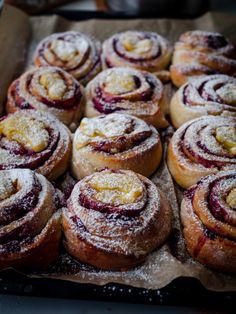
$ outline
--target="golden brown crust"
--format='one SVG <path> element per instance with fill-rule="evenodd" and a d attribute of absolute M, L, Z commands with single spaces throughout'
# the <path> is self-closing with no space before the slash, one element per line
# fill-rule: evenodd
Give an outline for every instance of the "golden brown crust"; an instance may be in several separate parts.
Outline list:
<path fill-rule="evenodd" d="M 235 169 L 236 159 L 229 150 L 216 140 L 215 133 L 217 128 L 231 127 L 235 129 L 235 119 L 232 118 L 207 116 L 192 120 L 182 125 L 174 134 L 168 146 L 167 163 L 171 173 L 177 183 L 184 188 L 188 188 L 197 182 L 202 177 L 216 173 L 221 170 Z"/>
<path fill-rule="evenodd" d="M 212 175 L 203 179 L 199 183 L 188 190 L 185 195 L 181 205 L 181 219 L 183 226 L 183 231 L 188 251 L 191 256 L 200 262 L 215 270 L 232 273 L 236 273 L 236 235 L 234 211 L 226 202 L 225 195 L 229 194 L 236 186 L 236 175 L 235 171 L 230 171 L 226 172 L 220 172 L 216 175 Z"/>
<path fill-rule="evenodd" d="M 72 75 L 81 83 L 85 85 L 98 73 L 101 71 L 101 62 L 100 58 L 101 50 L 101 45 L 99 41 L 82 33 L 73 31 L 70 31 L 62 33 L 56 33 L 48 36 L 39 43 L 34 56 L 34 62 L 37 67 L 53 66 L 60 67 Z"/>
<path fill-rule="evenodd" d="M 115 171 L 105 170 L 81 180 L 75 187 L 68 202 L 68 210 L 63 212 L 63 228 L 65 236 L 65 247 L 69 253 L 79 260 L 99 268 L 111 270 L 125 270 L 141 263 L 151 251 L 162 245 L 168 236 L 171 228 L 171 210 L 166 199 L 153 183 L 146 178 L 133 172 L 125 170 Z M 119 200 L 113 204 L 114 198 L 106 199 L 107 192 L 118 197 L 123 192 L 127 198 L 134 193 L 132 184 L 138 183 L 142 185 L 142 193 L 134 201 L 130 200 L 124 204 Z M 116 182 L 119 186 L 119 181 L 122 177 L 124 181 L 120 186 L 121 189 L 119 193 L 115 186 L 110 187 L 106 191 L 106 180 L 109 175 L 118 176 Z M 99 181 L 103 175 L 103 188 L 99 189 L 99 193 L 105 193 L 101 200 L 96 199 L 98 190 L 93 186 L 91 182 L 99 177 Z M 128 181 L 132 182 L 131 187 L 126 190 Z"/>
<path fill-rule="evenodd" d="M 23 135 L 27 138 L 28 143 L 24 144 L 13 140 L 9 138 L 11 132 L 8 132 L 8 136 L 2 136 L 1 140 L 3 147 L 0 148 L 0 153 L 1 161 L 0 165 L 1 169 L 26 168 L 32 169 L 45 176 L 50 180 L 53 180 L 57 178 L 66 171 L 69 165 L 72 147 L 71 138 L 71 134 L 68 128 L 49 113 L 34 110 L 23 110 L 17 111 L 4 117 L 3 121 L 7 121 L 14 118 L 16 127 L 20 129 L 16 132 L 22 133 L 27 132 Z M 40 143 L 40 134 L 35 134 L 34 121 L 38 123 L 42 126 L 41 132 L 47 137 L 47 145 L 38 151 L 34 151 L 28 148 L 30 142 L 39 141 Z M 26 132 L 22 122 L 27 118 L 27 127 Z M 5 141 L 10 144 L 5 145 Z M 27 133 L 32 132 L 31 136 Z M 22 125 L 19 128 L 18 124 Z"/>
<path fill-rule="evenodd" d="M 107 39 L 103 44 L 103 51 L 102 55 L 103 69 L 115 67 L 129 67 L 150 72 L 158 72 L 165 69 L 169 65 L 171 57 L 172 52 L 172 48 L 167 40 L 163 37 L 156 33 L 152 32 L 130 31 L 120 33 L 116 34 Z"/>
<path fill-rule="evenodd" d="M 146 124 L 144 121 L 129 115 L 123 114 L 108 114 L 110 115 L 87 119 L 85 117 L 81 123 L 74 136 L 73 144 L 72 163 L 72 170 L 74 175 L 79 179 L 105 168 L 116 169 L 123 169 L 132 170 L 146 176 L 150 176 L 155 171 L 159 165 L 162 157 L 162 146 L 159 135 L 155 128 Z"/>
<path fill-rule="evenodd" d="M 172 82 L 178 87 L 184 84 L 191 77 L 202 75 L 220 73 L 235 76 L 236 74 L 236 48 L 230 41 L 221 34 L 196 30 L 198 31 L 191 31 L 184 33 L 180 36 L 179 40 L 175 45 L 172 63 L 170 70 Z"/>
<path fill-rule="evenodd" d="M 220 74 L 216 75 L 211 75 L 193 79 L 181 87 L 179 89 L 172 98 L 170 106 L 170 114 L 173 125 L 177 128 L 188 121 L 205 115 L 216 115 L 236 117 L 236 109 L 235 105 L 236 101 L 236 97 L 234 94 L 234 90 L 236 87 L 236 78 Z"/>
<path fill-rule="evenodd" d="M 85 113 L 85 117 L 92 117 L 104 114 L 115 113 L 113 112 L 130 114 L 142 119 L 158 128 L 164 128 L 168 126 L 168 123 L 163 114 L 166 113 L 168 104 L 164 92 L 162 83 L 153 74 L 146 72 L 142 72 L 134 69 L 126 68 L 114 68 L 103 71 L 92 80 L 86 87 L 86 97 L 87 99 Z"/>
<path fill-rule="evenodd" d="M 5 170 L 1 171 L 1 186 L 0 193 L 1 199 L 0 204 L 1 210 L 0 221 L 1 219 L 0 236 L 0 268 L 15 267 L 45 268 L 58 258 L 61 234 L 61 213 L 59 209 L 62 205 L 60 201 L 60 197 L 58 193 L 48 181 L 41 175 L 37 174 L 30 170 L 26 169 L 13 169 L 11 170 Z"/>
<path fill-rule="evenodd" d="M 43 67 L 41 68 L 36 68 L 26 72 L 13 82 L 8 89 L 8 98 L 6 106 L 6 110 L 8 113 L 12 113 L 18 110 L 25 109 L 34 109 L 48 112 L 52 114 L 69 127 L 72 128 L 77 126 L 82 116 L 84 110 L 85 102 L 83 87 L 68 73 L 59 68 L 53 67 Z"/>

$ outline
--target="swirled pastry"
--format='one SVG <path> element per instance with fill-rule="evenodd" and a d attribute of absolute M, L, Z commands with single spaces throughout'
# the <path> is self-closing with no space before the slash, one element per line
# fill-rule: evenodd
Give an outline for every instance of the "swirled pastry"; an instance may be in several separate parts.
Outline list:
<path fill-rule="evenodd" d="M 106 170 L 92 174 L 79 182 L 75 185 L 67 205 L 68 209 L 63 211 L 63 227 L 65 238 L 65 247 L 68 252 L 77 259 L 81 261 L 103 269 L 116 270 L 127 269 L 143 262 L 148 254 L 164 243 L 170 233 L 171 227 L 171 209 L 165 197 L 151 181 L 144 177 L 131 171 L 123 170 Z"/>
<path fill-rule="evenodd" d="M 44 66 L 54 66 L 59 67 L 66 71 L 75 77 L 78 81 L 84 85 L 94 77 L 101 69 L 101 61 L 100 57 L 101 51 L 101 46 L 100 42 L 93 38 L 79 32 L 71 31 L 61 33 L 56 33 L 48 36 L 40 42 L 36 50 L 34 58 L 35 65 L 39 67 Z"/>
<path fill-rule="evenodd" d="M 20 110 L 1 118 L 0 123 L 0 170 L 16 168 L 29 168 L 38 172 L 46 176 L 48 179 L 53 180 L 60 176 L 67 168 L 68 166 L 71 153 L 71 137 L 70 132 L 67 127 L 50 114 L 34 110 Z"/>
<path fill-rule="evenodd" d="M 163 113 L 166 113 L 167 102 L 164 93 L 162 84 L 153 74 L 146 72 L 142 72 L 134 69 L 124 68 L 114 68 L 103 71 L 92 80 L 86 87 L 86 97 L 87 99 L 85 112 L 85 116 L 90 117 L 111 113 L 127 113 L 138 117 L 159 128 L 165 128 L 168 124 Z"/>
<path fill-rule="evenodd" d="M 172 49 L 168 40 L 158 34 L 153 32 L 131 31 L 128 31 L 116 34 L 107 39 L 103 44 L 103 51 L 102 56 L 103 64 L 103 68 L 124 67 L 129 67 L 150 72 L 158 72 L 165 69 L 169 65 L 172 53 Z"/>
<path fill-rule="evenodd" d="M 231 77 L 218 74 L 220 75 L 213 75 L 203 76 L 191 80 L 184 85 L 176 92 L 171 101 L 170 108 L 170 114 L 173 125 L 177 128 L 181 126 L 184 123 L 192 119 L 207 115 L 216 115 L 236 117 L 236 78 Z"/>
<path fill-rule="evenodd" d="M 181 206 L 181 218 L 183 225 L 183 231 L 188 251 L 192 257 L 196 259 L 200 262 L 216 270 L 225 272 L 236 273 L 236 168 L 232 171 L 218 172 L 217 174 L 208 176 L 202 179 L 194 186 L 189 189 L 185 194 Z"/>
<path fill-rule="evenodd" d="M 224 117 L 205 116 L 200 118 L 192 120 L 182 125 L 174 134 L 169 144 L 167 159 L 169 169 L 172 175 L 178 184 L 185 188 L 187 188 L 196 183 L 201 177 L 216 173 L 221 170 L 232 170 L 236 168 L 236 119 Z"/>
<path fill-rule="evenodd" d="M 14 81 L 9 88 L 8 93 L 7 112 L 14 112 L 20 109 L 34 109 L 49 112 L 57 117 L 62 122 L 71 127 L 78 125 L 78 123 L 83 113 L 85 100 L 83 93 L 83 87 L 69 74 L 60 68 L 52 67 L 44 67 L 40 68 L 36 68 L 25 73 L 19 78 Z"/>
<path fill-rule="evenodd" d="M 56 260 L 59 252 L 60 239 L 61 235 L 61 211 L 58 211 L 63 205 L 60 200 L 58 193 L 47 179 L 39 174 L 27 169 L 12 169 L 10 170 L 1 170 L 0 173 L 0 268 L 13 267 L 21 267 L 44 268 Z"/>
<path fill-rule="evenodd" d="M 182 34 L 175 45 L 172 63 L 170 70 L 173 83 L 178 87 L 184 84 L 190 77 L 206 74 L 226 74 L 232 76 L 236 75 L 236 46 L 221 34 L 210 32 L 195 30 L 197 31 L 189 31 Z"/>
<path fill-rule="evenodd" d="M 84 177 L 104 168 L 119 169 L 129 169 L 147 176 L 151 175 L 157 168 L 160 163 L 162 156 L 162 147 L 159 135 L 154 127 L 135 117 L 125 114 L 118 114 L 114 113 L 109 115 L 83 119 L 79 127 L 75 133 L 73 142 L 72 165 L 73 174 L 78 178 Z"/>

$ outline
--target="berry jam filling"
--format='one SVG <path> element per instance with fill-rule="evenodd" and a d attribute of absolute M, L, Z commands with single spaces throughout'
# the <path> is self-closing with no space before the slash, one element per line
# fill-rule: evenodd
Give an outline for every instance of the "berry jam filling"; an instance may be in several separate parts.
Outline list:
<path fill-rule="evenodd" d="M 219 49 L 224 47 L 228 44 L 226 40 L 222 35 L 218 34 L 211 34 L 213 35 L 209 35 L 205 37 L 206 42 L 209 47 L 213 49 Z"/>
<path fill-rule="evenodd" d="M 76 225 L 76 229 L 81 230 L 84 232 L 88 233 L 88 230 L 87 229 L 79 217 L 74 215 L 75 216 L 70 217 L 70 218 L 75 225 Z"/>
<path fill-rule="evenodd" d="M 90 144 L 94 150 L 98 151 L 102 151 L 106 153 L 112 154 L 121 153 L 130 149 L 134 148 L 134 147 L 139 145 L 149 137 L 151 136 L 152 132 L 153 131 L 143 131 L 128 138 L 124 136 L 120 136 L 115 139 L 111 140 L 107 140 L 96 142 L 94 142 L 90 143 Z"/>
<path fill-rule="evenodd" d="M 217 194 L 218 187 L 220 184 L 222 180 L 226 180 L 232 178 L 236 179 L 236 175 L 234 176 L 228 176 L 222 177 L 212 182 L 209 187 L 209 193 L 207 197 L 208 202 L 210 206 L 210 210 L 213 216 L 217 219 L 223 222 L 230 222 L 230 218 L 226 208 L 223 207 L 223 204 L 221 204 L 219 197 Z"/>

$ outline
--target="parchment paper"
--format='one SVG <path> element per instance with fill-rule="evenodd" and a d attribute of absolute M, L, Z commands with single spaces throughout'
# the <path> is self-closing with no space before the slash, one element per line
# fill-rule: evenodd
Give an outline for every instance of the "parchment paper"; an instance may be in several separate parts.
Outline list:
<path fill-rule="evenodd" d="M 157 289 L 163 287 L 179 276 L 195 277 L 200 280 L 206 288 L 218 291 L 236 291 L 236 276 L 225 275 L 210 270 L 191 259 L 186 252 L 179 219 L 179 205 L 182 195 L 182 191 L 174 185 L 164 160 L 158 171 L 153 175 L 152 179 L 167 196 L 171 203 L 174 214 L 173 229 L 169 242 L 160 249 L 150 254 L 145 263 L 135 269 L 125 272 L 110 272 L 97 270 L 89 266 L 83 265 L 75 261 L 65 253 L 62 253 L 58 261 L 47 272 L 30 274 L 30 276 L 40 276 L 60 279 L 83 283 L 96 284 L 100 285 L 112 282 L 150 289 Z M 32 66 L 32 55 L 36 45 L 40 40 L 51 33 L 69 30 L 78 30 L 103 40 L 112 34 L 124 30 L 131 29 L 155 31 L 166 37 L 173 43 L 181 33 L 187 30 L 198 29 L 221 32 L 232 40 L 236 42 L 236 18 L 228 15 L 209 13 L 195 20 L 154 19 L 144 20 L 92 20 L 80 22 L 70 22 L 56 16 L 44 17 L 34 17 L 28 20 L 26 16 L 15 9 L 5 6 L 0 22 L 0 38 L 7 37 L 13 24 L 10 16 L 14 15 L 15 26 L 11 30 L 11 39 L 4 47 L 5 54 L 0 54 L 0 68 L 2 72 L 0 83 L 0 101 L 6 96 L 6 88 L 10 81 L 15 75 L 13 71 L 14 66 L 8 67 L 5 61 L 10 59 L 17 63 L 22 59 L 22 53 L 29 30 L 29 22 L 31 26 L 32 36 L 27 48 L 28 53 L 25 62 L 25 69 Z M 162 136 L 165 144 L 172 131 L 170 127 Z"/>

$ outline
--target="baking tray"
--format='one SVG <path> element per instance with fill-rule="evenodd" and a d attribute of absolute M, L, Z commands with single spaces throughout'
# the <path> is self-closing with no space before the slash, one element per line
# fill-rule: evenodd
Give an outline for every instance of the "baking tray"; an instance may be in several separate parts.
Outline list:
<path fill-rule="evenodd" d="M 232 312 L 236 305 L 236 292 L 218 292 L 207 290 L 196 278 L 183 277 L 179 277 L 163 288 L 156 290 L 151 290 L 112 283 L 100 286 L 89 284 L 83 284 L 67 281 L 54 279 L 36 278 L 29 277 L 12 269 L 10 269 L 0 272 L 0 293 L 5 294 L 10 294 L 41 297 L 68 298 L 93 300 L 122 302 L 152 304 L 170 305 L 181 306 L 191 306 L 203 308 L 208 308 L 216 310 L 222 310 L 227 313 Z M 109 18 L 114 19 L 119 18 L 140 18 L 148 16 L 132 16 L 123 14 L 104 12 L 82 11 L 63 11 L 55 10 L 46 12 L 46 15 L 56 14 L 64 17 L 70 20 L 83 20 L 93 18 Z M 171 15 L 166 17 L 173 17 Z"/>
<path fill-rule="evenodd" d="M 101 286 L 75 283 L 67 281 L 52 279 L 30 278 L 11 269 L 3 271 L 0 275 L 0 293 L 39 297 L 67 298 L 74 299 L 80 299 L 119 302 L 134 303 L 185 306 L 189 306 L 214 310 L 222 310 L 226 313 L 232 312 L 236 305 L 236 292 L 216 292 L 205 289 L 197 279 L 184 277 L 179 277 L 162 289 L 152 290 L 138 288 L 112 283 Z"/>

